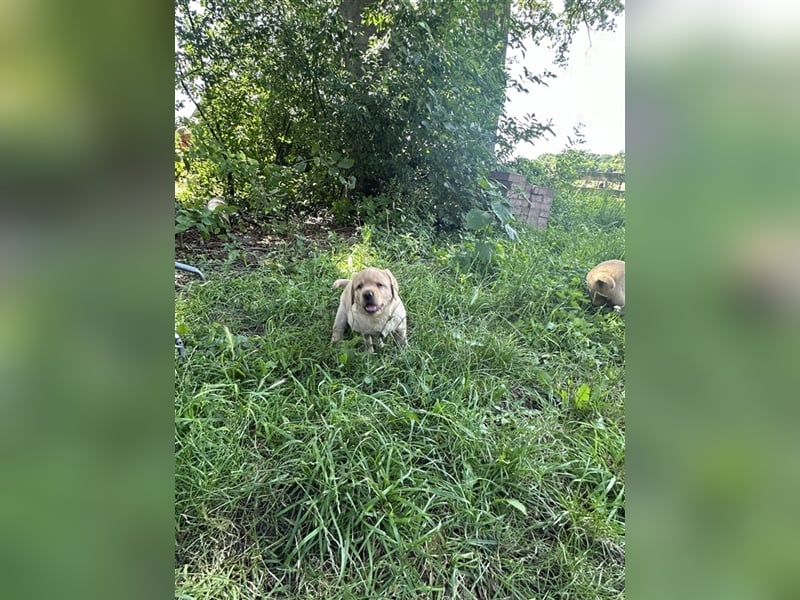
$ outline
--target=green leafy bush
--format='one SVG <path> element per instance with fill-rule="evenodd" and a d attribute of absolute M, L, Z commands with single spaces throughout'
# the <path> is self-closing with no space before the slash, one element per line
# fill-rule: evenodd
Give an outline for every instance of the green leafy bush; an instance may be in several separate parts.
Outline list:
<path fill-rule="evenodd" d="M 207 240 L 214 236 L 226 235 L 231 232 L 230 222 L 226 215 L 236 210 L 235 207 L 225 205 L 212 211 L 204 206 L 198 207 L 186 207 L 176 204 L 175 225 L 175 231 L 176 235 L 191 229 L 196 230 L 202 238 Z"/>
<path fill-rule="evenodd" d="M 462 2 L 341 2 L 330 0 L 312 0 L 303 3 L 230 0 L 222 2 L 178 0 L 176 7 L 176 87 L 198 106 L 189 124 L 193 134 L 189 171 L 208 160 L 217 167 L 203 180 L 190 182 L 193 196 L 223 195 L 252 210 L 332 210 L 340 220 L 369 218 L 373 214 L 391 223 L 386 207 L 403 207 L 397 220 L 431 222 L 444 231 L 461 230 L 466 212 L 474 208 L 490 211 L 491 197 L 479 183 L 520 141 L 534 140 L 549 128 L 530 115 L 518 121 L 503 113 L 506 86 L 542 85 L 551 72 L 527 72 L 523 81 L 509 81 L 505 68 L 506 46 L 520 47 L 525 43 L 552 43 L 558 61 L 565 62 L 571 40 L 580 26 L 613 29 L 613 17 L 624 8 L 618 0 L 604 0 L 554 11 L 548 4 L 514 5 L 481 0 Z M 299 168 L 281 172 L 277 189 L 268 186 L 279 168 Z M 377 198 L 392 198 L 376 207 Z"/>

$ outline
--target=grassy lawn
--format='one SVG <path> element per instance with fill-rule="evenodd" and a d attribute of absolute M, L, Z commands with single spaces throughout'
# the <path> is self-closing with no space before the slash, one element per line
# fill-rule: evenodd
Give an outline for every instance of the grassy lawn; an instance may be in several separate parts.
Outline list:
<path fill-rule="evenodd" d="M 237 261 L 196 262 L 209 279 L 186 283 L 176 297 L 176 322 L 188 349 L 186 361 L 176 361 L 176 598 L 460 598 L 619 598 L 624 596 L 624 321 L 616 312 L 591 308 L 582 278 L 600 260 L 624 257 L 624 228 L 571 224 L 542 231 L 522 230 L 520 243 L 503 242 L 490 269 L 465 262 L 464 246 L 410 235 L 389 237 L 367 229 L 355 244 L 332 236 L 324 249 L 291 243 L 283 254 L 249 266 Z M 409 348 L 387 347 L 372 356 L 362 351 L 362 339 L 352 335 L 336 348 L 328 342 L 339 297 L 331 282 L 365 266 L 389 267 L 397 277 L 409 317 Z"/>

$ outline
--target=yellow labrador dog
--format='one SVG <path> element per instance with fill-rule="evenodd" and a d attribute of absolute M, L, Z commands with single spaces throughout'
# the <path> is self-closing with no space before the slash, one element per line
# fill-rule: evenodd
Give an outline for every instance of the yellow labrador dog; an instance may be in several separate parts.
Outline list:
<path fill-rule="evenodd" d="M 625 302 L 625 262 L 620 260 L 609 260 L 600 263 L 588 272 L 586 279 L 593 305 L 611 304 L 620 314 L 624 314 Z"/>
<path fill-rule="evenodd" d="M 364 336 L 367 350 L 373 353 L 376 342 L 381 347 L 384 337 L 391 335 L 401 347 L 407 343 L 406 313 L 403 303 L 398 294 L 398 286 L 395 276 L 387 269 L 367 268 L 355 274 L 349 279 L 337 279 L 333 285 L 334 289 L 344 287 L 333 327 L 332 342 L 342 341 L 347 326 Z"/>

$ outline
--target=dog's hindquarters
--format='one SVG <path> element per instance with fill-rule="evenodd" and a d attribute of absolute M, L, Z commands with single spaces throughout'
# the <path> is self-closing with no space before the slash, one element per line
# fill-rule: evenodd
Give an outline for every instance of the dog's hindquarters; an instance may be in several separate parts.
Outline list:
<path fill-rule="evenodd" d="M 331 342 L 338 342 L 343 339 L 348 323 L 347 307 L 345 299 L 347 292 L 346 289 L 340 298 L 339 306 L 335 318 L 333 328 Z M 350 279 L 337 279 L 333 284 L 332 288 L 335 289 L 346 286 L 350 283 Z"/>
<path fill-rule="evenodd" d="M 625 306 L 625 262 L 618 260 L 609 260 L 595 266 L 586 276 L 586 282 L 589 289 L 592 304 L 598 306 L 607 303 L 613 305 L 615 309 L 622 313 Z"/>
<path fill-rule="evenodd" d="M 606 273 L 599 273 L 590 281 L 589 286 L 592 293 L 592 300 L 595 305 L 603 304 L 608 301 L 611 292 L 616 286 L 615 280 L 611 276 Z"/>

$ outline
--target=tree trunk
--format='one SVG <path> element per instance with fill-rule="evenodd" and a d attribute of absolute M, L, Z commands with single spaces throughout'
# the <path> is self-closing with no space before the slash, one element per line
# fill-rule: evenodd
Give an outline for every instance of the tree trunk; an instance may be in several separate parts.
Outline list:
<path fill-rule="evenodd" d="M 499 121 L 503 111 L 505 102 L 505 85 L 506 79 L 505 64 L 507 56 L 508 41 L 511 7 L 511 0 L 504 0 L 500 2 L 491 2 L 488 7 L 480 11 L 481 20 L 486 26 L 486 31 L 494 35 L 489 36 L 489 43 L 497 46 L 496 50 L 491 58 L 491 69 L 502 83 L 498 88 L 497 93 L 493 98 L 489 98 L 490 116 L 494 125 L 494 134 L 488 142 L 490 151 L 494 153 L 499 125 Z"/>
<path fill-rule="evenodd" d="M 357 79 L 363 75 L 362 59 L 368 46 L 369 39 L 376 31 L 374 26 L 364 24 L 362 20 L 362 15 L 365 8 L 377 3 L 377 0 L 341 0 L 340 5 L 340 10 L 342 15 L 349 24 L 349 29 L 356 34 L 355 47 L 355 52 L 353 56 L 348 57 L 347 64 L 348 71 Z"/>

